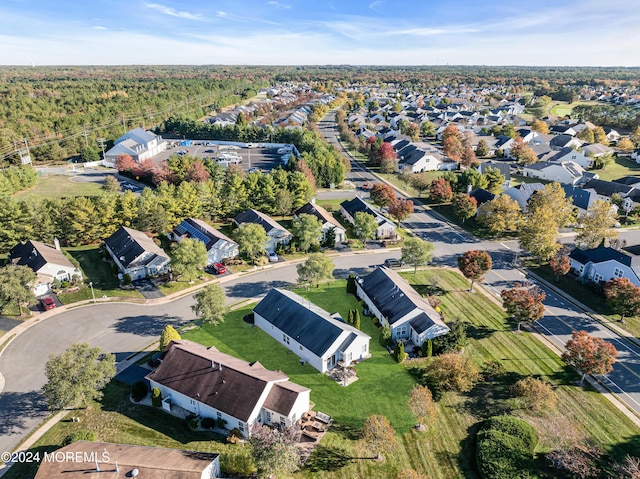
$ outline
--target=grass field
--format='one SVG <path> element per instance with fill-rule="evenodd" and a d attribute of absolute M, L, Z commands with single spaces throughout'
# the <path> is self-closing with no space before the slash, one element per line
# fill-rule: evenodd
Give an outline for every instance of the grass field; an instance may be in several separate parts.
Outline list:
<path fill-rule="evenodd" d="M 79 291 L 70 293 L 62 293 L 57 296 L 63 304 L 68 304 L 83 300 L 92 299 L 92 293 L 88 283 L 92 281 L 95 297 L 100 298 L 105 295 L 109 297 L 127 297 L 142 298 L 141 294 L 135 290 L 124 290 L 119 288 L 119 282 L 116 276 L 111 269 L 111 264 L 104 261 L 104 254 L 102 250 L 95 245 L 66 248 L 65 251 L 76 260 L 79 262 L 84 279 L 84 286 Z"/>
<path fill-rule="evenodd" d="M 475 478 L 473 435 L 480 423 L 489 416 L 509 411 L 534 424 L 540 434 L 539 455 L 572 440 L 591 439 L 616 458 L 640 449 L 640 432 L 600 394 L 574 385 L 578 375 L 564 365 L 559 358 L 529 333 L 516 333 L 500 308 L 480 292 L 468 293 L 468 281 L 451 270 L 431 269 L 412 273 L 401 273 L 422 293 L 438 294 L 446 320 L 463 319 L 471 323 L 470 340 L 465 352 L 478 364 L 489 362 L 501 364 L 504 374 L 482 382 L 466 394 L 447 393 L 437 404 L 439 412 L 426 433 L 418 433 L 410 429 L 415 420 L 407 412 L 406 400 L 414 381 L 407 368 L 396 364 L 377 342 L 377 330 L 367 318 L 362 317 L 362 330 L 372 336 L 371 346 L 372 358 L 357 365 L 359 380 L 346 388 L 339 386 L 307 365 L 301 366 L 296 356 L 258 329 L 242 321 L 242 316 L 251 309 L 249 305 L 228 315 L 225 322 L 216 327 L 206 326 L 188 332 L 183 336 L 248 360 L 260 360 L 267 368 L 284 370 L 291 380 L 312 388 L 311 398 L 317 409 L 331 414 L 336 421 L 303 469 L 292 477 L 330 479 L 355 478 L 394 479 L 400 470 L 410 467 L 432 479 Z M 34 449 L 42 451 L 56 447 L 67 434 L 78 429 L 94 430 L 99 440 L 219 452 L 224 456 L 238 453 L 239 449 L 212 435 L 192 433 L 185 423 L 145 407 L 133 405 L 127 400 L 127 388 L 115 382 L 107 388 L 102 403 L 70 414 L 82 418 L 80 423 L 60 422 L 39 440 Z M 559 397 L 558 411 L 542 416 L 533 416 L 521 410 L 511 411 L 508 386 L 524 375 L 540 376 L 552 383 Z M 395 452 L 385 454 L 386 461 L 382 463 L 371 460 L 374 455 L 358 437 L 365 417 L 374 413 L 386 415 L 398 432 L 400 446 Z M 355 298 L 345 295 L 345 281 L 337 281 L 330 285 L 297 292 L 330 312 L 339 311 L 344 317 L 349 309 L 357 306 Z M 9 479 L 29 477 L 25 470 L 17 467 L 4 476 Z M 540 455 L 541 477 L 564 477 L 547 469 Z"/>
<path fill-rule="evenodd" d="M 101 194 L 102 190 L 100 184 L 91 182 L 74 182 L 71 176 L 62 175 L 39 176 L 35 186 L 27 190 L 21 191 L 15 195 L 19 197 L 52 198 L 79 196 L 97 196 Z"/>
<path fill-rule="evenodd" d="M 609 181 L 626 176 L 640 175 L 640 164 L 626 157 L 619 156 L 615 158 L 615 162 L 606 167 L 604 170 L 593 170 L 593 172 L 598 174 L 600 179 Z"/>
<path fill-rule="evenodd" d="M 550 113 L 561 118 L 567 115 L 571 115 L 574 107 L 581 105 L 593 105 L 600 104 L 596 101 L 577 101 L 570 103 L 559 101 L 552 101 L 550 109 Z"/>

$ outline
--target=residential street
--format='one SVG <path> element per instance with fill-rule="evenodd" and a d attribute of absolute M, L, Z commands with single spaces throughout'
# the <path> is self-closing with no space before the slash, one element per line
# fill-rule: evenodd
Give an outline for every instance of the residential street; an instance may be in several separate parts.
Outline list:
<path fill-rule="evenodd" d="M 176 326 L 194 319 L 191 307 L 193 300 L 190 295 L 168 303 L 150 306 L 120 303 L 106 303 L 76 308 L 37 323 L 20 335 L 3 350 L 0 356 L 0 372 L 5 378 L 5 388 L 0 394 L 0 451 L 11 451 L 35 428 L 48 416 L 39 391 L 45 382 L 44 366 L 50 354 L 62 352 L 74 342 L 87 342 L 104 350 L 115 354 L 117 361 L 121 361 L 156 341 L 165 325 L 170 324 Z M 230 304 L 266 294 L 271 288 L 291 284 L 297 277 L 294 265 L 288 265 L 230 279 L 223 285 Z M 397 256 L 398 252 L 383 250 L 375 253 L 355 254 L 336 258 L 338 265 L 335 273 L 341 277 L 352 271 L 363 273 L 381 263 L 387 258 Z"/>
<path fill-rule="evenodd" d="M 619 353 L 613 372 L 603 379 L 612 391 L 619 393 L 619 398 L 640 415 L 640 347 L 627 339 L 621 337 L 574 305 L 565 300 L 544 285 L 540 285 L 547 295 L 545 317 L 537 323 L 538 330 L 561 349 L 571 335 L 572 330 L 584 330 L 594 336 L 605 338 L 615 346 Z M 513 286 L 517 282 L 529 282 L 520 269 L 515 269 L 514 264 L 522 253 L 516 240 L 500 242 L 496 241 L 479 240 L 468 233 L 439 219 L 431 212 L 421 207 L 416 207 L 416 212 L 403 224 L 419 236 L 435 244 L 435 254 L 434 265 L 442 264 L 456 268 L 456 257 L 470 249 L 486 250 L 492 255 L 493 269 L 485 276 L 484 287 L 498 298 L 502 289 Z M 345 149 L 337 139 L 337 131 L 334 127 L 335 121 L 335 112 L 329 112 L 319 124 L 319 129 L 328 141 L 345 154 Z M 355 183 L 374 182 L 379 181 L 376 177 L 362 168 L 358 163 L 351 161 L 352 169 L 347 178 Z M 621 230 L 618 238 L 626 240 L 629 245 L 640 244 L 640 230 Z M 564 234 L 561 238 L 561 243 L 571 243 L 573 234 Z"/>
<path fill-rule="evenodd" d="M 85 341 L 106 351 L 115 353 L 119 362 L 155 341 L 166 324 L 178 325 L 195 318 L 191 310 L 192 297 L 188 296 L 169 303 L 151 306 L 111 303 L 93 305 L 73 309 L 36 324 L 19 336 L 3 350 L 0 356 L 0 372 L 5 378 L 4 390 L 0 394 L 0 450 L 13 450 L 47 415 L 39 390 L 44 383 L 44 365 L 50 354 L 61 352 L 74 342 Z M 495 268 L 486 277 L 484 286 L 497 297 L 502 289 L 527 280 L 522 272 L 514 267 L 520 252 L 517 241 L 500 242 L 480 240 L 440 219 L 424 208 L 418 207 L 416 212 L 402 225 L 435 245 L 435 264 L 456 267 L 456 257 L 469 249 L 487 250 L 491 254 Z M 620 352 L 614 371 L 607 379 L 612 389 L 619 392 L 619 397 L 640 414 L 640 348 L 620 337 L 548 289 L 544 288 L 547 293 L 547 315 L 538 323 L 539 331 L 561 348 L 574 330 L 583 330 L 611 341 Z M 224 284 L 229 303 L 234 303 L 266 294 L 271 288 L 290 284 L 296 279 L 295 266 L 286 265 L 228 279 Z M 353 271 L 362 273 L 381 263 L 387 258 L 400 256 L 399 251 L 378 250 L 374 253 L 349 255 L 336 258 L 336 276 L 344 276 Z M 353 162 L 347 179 L 358 185 L 379 180 Z M 336 134 L 330 114 L 318 125 L 331 143 L 337 144 Z M 640 231 L 623 232 L 630 244 L 639 242 Z M 563 237 L 563 242 L 570 241 L 570 237 Z"/>

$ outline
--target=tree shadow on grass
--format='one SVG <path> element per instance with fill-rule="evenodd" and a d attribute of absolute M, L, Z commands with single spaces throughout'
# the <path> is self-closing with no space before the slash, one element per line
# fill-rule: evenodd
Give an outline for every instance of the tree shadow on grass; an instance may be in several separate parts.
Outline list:
<path fill-rule="evenodd" d="M 131 419 L 140 425 L 145 426 L 161 434 L 165 435 L 182 444 L 186 444 L 193 441 L 212 441 L 223 442 L 225 437 L 214 432 L 192 431 L 185 420 L 175 417 L 165 412 L 160 408 L 134 404 L 129 401 L 130 387 L 114 379 L 105 388 L 102 403 L 102 409 L 119 413 Z"/>
<path fill-rule="evenodd" d="M 579 385 L 581 376 L 572 366 L 567 365 L 563 365 L 563 367 L 555 372 L 549 376 L 549 380 L 555 384 L 574 385 Z M 585 386 L 589 384 L 585 380 Z"/>
<path fill-rule="evenodd" d="M 362 438 L 362 429 L 356 427 L 349 424 L 348 418 L 341 418 L 340 422 L 336 422 L 331 425 L 331 431 L 339 435 L 348 440 L 353 441 L 358 440 Z"/>
<path fill-rule="evenodd" d="M 512 397 L 511 388 L 523 376 L 517 373 L 501 371 L 484 371 L 485 380 L 475 385 L 474 388 L 465 394 L 465 401 L 462 407 L 469 413 L 481 419 L 486 419 L 490 417 L 509 413 L 512 409 L 507 400 Z"/>
<path fill-rule="evenodd" d="M 467 479 L 478 479 L 477 466 L 475 458 L 476 454 L 476 434 L 484 422 L 478 422 L 467 428 L 467 436 L 460 441 L 460 451 L 455 458 L 463 475 Z"/>
<path fill-rule="evenodd" d="M 434 284 L 428 284 L 412 285 L 415 290 L 422 296 L 442 296 L 448 292 L 441 287 L 436 283 Z"/>
<path fill-rule="evenodd" d="M 635 435 L 627 439 L 626 441 L 615 444 L 611 446 L 608 452 L 612 459 L 618 462 L 622 462 L 627 455 L 638 457 L 640 458 L 640 433 L 639 435 Z"/>
<path fill-rule="evenodd" d="M 468 337 L 476 340 L 480 340 L 488 338 L 495 333 L 496 330 L 487 327 L 483 325 L 478 325 L 467 323 L 467 335 Z"/>
<path fill-rule="evenodd" d="M 311 472 L 330 471 L 336 471 L 346 466 L 354 460 L 353 456 L 348 455 L 345 449 L 337 447 L 329 447 L 318 445 L 315 448 L 306 463 L 304 469 Z"/>

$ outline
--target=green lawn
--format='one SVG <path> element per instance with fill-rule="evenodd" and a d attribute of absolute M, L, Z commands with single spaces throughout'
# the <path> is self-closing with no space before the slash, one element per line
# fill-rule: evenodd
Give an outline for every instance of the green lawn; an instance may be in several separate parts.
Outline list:
<path fill-rule="evenodd" d="M 617 156 L 614 163 L 611 164 L 603 170 L 592 170 L 593 172 L 598 174 L 600 179 L 609 181 L 626 176 L 635 176 L 640 175 L 640 164 L 626 157 Z"/>
<path fill-rule="evenodd" d="M 260 330 L 242 321 L 242 316 L 251 310 L 251 304 L 228 314 L 225 322 L 216 327 L 207 325 L 187 332 L 183 336 L 247 360 L 259 360 L 266 368 L 283 370 L 295 382 L 310 387 L 315 409 L 330 413 L 336 421 L 303 470 L 292 477 L 332 479 L 353 478 L 393 479 L 401 469 L 412 468 L 432 479 L 475 478 L 473 434 L 483 419 L 492 415 L 509 411 L 509 386 L 523 375 L 538 375 L 553 383 L 559 398 L 558 412 L 535 416 L 519 410 L 512 412 L 535 425 L 541 438 L 537 453 L 543 453 L 560 444 L 568 436 L 593 440 L 617 459 L 638 450 L 640 432 L 599 393 L 574 385 L 578 375 L 564 366 L 560 359 L 528 332 L 516 333 L 501 308 L 480 292 L 468 293 L 468 281 L 452 270 L 430 269 L 412 273 L 401 273 L 421 292 L 439 295 L 446 320 L 465 319 L 471 323 L 470 340 L 465 352 L 477 363 L 496 362 L 504 368 L 504 375 L 481 383 L 467 394 L 447 393 L 437 404 L 439 413 L 426 433 L 418 433 L 410 429 L 415 420 L 407 412 L 406 401 L 414 380 L 408 371 L 425 360 L 403 367 L 394 363 L 388 354 L 377 342 L 377 330 L 367 318 L 362 317 L 362 329 L 371 336 L 371 358 L 357 365 L 359 380 L 344 389 L 307 365 L 301 366 L 297 357 Z M 224 458 L 241 450 L 212 435 L 201 435 L 189 431 L 184 423 L 154 410 L 128 403 L 126 387 L 115 383 L 107 387 L 104 400 L 88 409 L 70 413 L 81 418 L 81 423 L 62 422 L 56 425 L 37 442 L 35 449 L 41 451 L 55 447 L 69 432 L 79 429 L 95 430 L 98 440 L 219 452 Z M 374 454 L 358 439 L 365 417 L 374 413 L 387 415 L 398 433 L 401 445 L 395 452 L 386 454 L 384 463 L 370 460 Z M 358 307 L 355 297 L 345 295 L 345 281 L 337 281 L 329 285 L 296 292 L 331 312 L 339 311 L 345 318 L 349 308 Z M 28 477 L 27 471 L 15 467 L 6 477 L 10 479 Z M 546 470 L 544 477 L 563 477 Z"/>
<path fill-rule="evenodd" d="M 571 296 L 605 318 L 606 320 L 614 322 L 620 327 L 626 330 L 636 337 L 640 338 L 640 317 L 625 318 L 625 324 L 619 323 L 620 315 L 614 314 L 604 297 L 592 287 L 583 284 L 573 277 L 565 276 L 560 276 L 558 283 L 555 282 L 556 277 L 547 265 L 529 267 L 529 269 Z"/>
<path fill-rule="evenodd" d="M 320 200 L 320 199 L 316 201 L 317 204 L 325 209 L 330 212 L 339 212 L 341 203 L 350 198 L 340 198 L 338 199 L 324 199 Z"/>
<path fill-rule="evenodd" d="M 124 297 L 142 298 L 142 296 L 137 290 L 124 290 L 119 288 L 119 282 L 116 275 L 112 271 L 110 263 L 104 261 L 104 251 L 95 245 L 89 245 L 87 246 L 64 248 L 67 253 L 79 262 L 84 278 L 84 285 L 79 291 L 70 293 L 62 293 L 57 296 L 63 304 L 68 304 L 83 300 L 92 299 L 92 293 L 88 283 L 92 281 L 95 297 L 100 298 L 105 295 L 109 297 L 117 296 Z"/>
<path fill-rule="evenodd" d="M 570 103 L 565 102 L 561 101 L 553 101 L 551 104 L 550 113 L 554 115 L 559 117 L 563 117 L 567 115 L 571 115 L 572 112 L 575 107 L 581 105 L 593 105 L 600 104 L 596 101 L 577 101 Z"/>
<path fill-rule="evenodd" d="M 73 181 L 71 176 L 63 175 L 49 175 L 39 177 L 34 187 L 20 192 L 15 195 L 22 198 L 33 197 L 40 199 L 47 198 L 54 198 L 78 196 L 99 196 L 102 192 L 100 183 L 86 182 L 77 182 Z"/>

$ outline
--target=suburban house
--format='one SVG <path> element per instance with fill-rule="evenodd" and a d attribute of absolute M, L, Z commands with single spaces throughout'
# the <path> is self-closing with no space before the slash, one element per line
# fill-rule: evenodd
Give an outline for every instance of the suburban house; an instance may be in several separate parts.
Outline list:
<path fill-rule="evenodd" d="M 640 164 L 640 147 L 639 149 L 635 149 L 631 154 L 631 158 L 635 160 L 636 162 Z"/>
<path fill-rule="evenodd" d="M 468 193 L 469 197 L 474 198 L 476 201 L 477 208 L 484 204 L 495 199 L 496 195 L 488 190 L 481 188 L 475 188 Z"/>
<path fill-rule="evenodd" d="M 222 477 L 218 454 L 156 447 L 100 442 L 77 441 L 54 451 L 51 458 L 66 458 L 62 460 L 41 460 L 35 479 L 85 479 L 93 477 L 107 477 L 111 479 L 129 478 L 180 479 L 210 479 Z"/>
<path fill-rule="evenodd" d="M 563 184 L 575 185 L 585 183 L 593 178 L 598 178 L 597 174 L 587 172 L 579 165 L 571 161 L 567 161 L 562 163 L 544 162 L 539 162 L 529 165 L 523 166 L 523 176 L 557 182 Z"/>
<path fill-rule="evenodd" d="M 549 141 L 549 145 L 552 150 L 560 150 L 566 147 L 570 148 L 577 147 L 582 147 L 583 141 L 572 136 L 564 134 L 559 134 L 561 135 L 556 136 Z"/>
<path fill-rule="evenodd" d="M 596 158 L 608 154 L 612 154 L 616 151 L 607 146 L 600 143 L 594 143 L 590 144 L 584 144 L 581 148 L 582 153 L 586 156 L 590 156 Z"/>
<path fill-rule="evenodd" d="M 152 133 L 141 128 L 136 128 L 126 133 L 115 141 L 113 147 L 105 153 L 105 159 L 114 163 L 119 155 L 130 155 L 135 161 L 140 162 L 153 157 L 167 148 L 167 142 L 159 136 Z"/>
<path fill-rule="evenodd" d="M 526 211 L 528 203 L 532 195 L 537 191 L 544 189 L 544 185 L 541 183 L 521 183 L 520 185 L 506 189 L 503 193 L 509 196 L 516 201 L 517 201 L 523 211 Z"/>
<path fill-rule="evenodd" d="M 598 200 L 598 196 L 593 190 L 580 188 L 572 185 L 564 185 L 563 188 L 566 197 L 571 199 L 573 205 L 578 208 L 578 214 L 583 214 Z"/>
<path fill-rule="evenodd" d="M 558 124 L 560 125 L 554 125 L 549 128 L 549 132 L 552 134 L 557 135 L 563 135 L 574 136 L 578 133 L 569 125 L 564 125 Z"/>
<path fill-rule="evenodd" d="M 196 239 L 204 243 L 207 250 L 208 259 L 206 264 L 212 264 L 222 261 L 223 259 L 235 257 L 239 254 L 238 244 L 202 220 L 191 218 L 187 218 L 175 227 L 168 235 L 169 239 L 178 242 L 185 238 L 189 238 Z"/>
<path fill-rule="evenodd" d="M 568 147 L 566 147 L 559 150 L 553 150 L 547 153 L 538 156 L 539 160 L 544 162 L 559 163 L 570 161 L 576 163 L 586 170 L 590 168 L 592 164 L 592 159 L 587 157 L 580 152 Z"/>
<path fill-rule="evenodd" d="M 254 209 L 248 209 L 237 215 L 233 220 L 236 226 L 249 223 L 258 224 L 264 228 L 267 235 L 267 241 L 266 250 L 269 252 L 274 252 L 279 244 L 285 245 L 289 243 L 293 237 L 292 233 L 291 233 L 269 216 Z"/>
<path fill-rule="evenodd" d="M 359 197 L 356 197 L 350 200 L 346 200 L 341 203 L 340 211 L 342 215 L 349 223 L 354 224 L 355 222 L 355 215 L 359 212 L 363 212 L 372 216 L 373 216 L 377 224 L 376 235 L 376 239 L 396 239 L 397 235 L 395 225 L 380 214 L 375 211 L 371 206 Z"/>
<path fill-rule="evenodd" d="M 40 296 L 49 292 L 51 288 L 51 283 L 56 279 L 60 281 L 69 281 L 76 275 L 80 281 L 82 278 L 82 272 L 61 252 L 58 240 L 56 238 L 54 247 L 34 240 L 18 244 L 11 249 L 8 256 L 9 262 L 15 265 L 27 266 L 35 272 L 37 276 L 36 282 L 32 287 L 33 291 L 36 296 Z"/>
<path fill-rule="evenodd" d="M 299 357 L 301 362 L 306 362 L 319 371 L 324 373 L 340 364 L 348 367 L 352 362 L 370 357 L 369 346 L 370 337 L 342 320 L 339 314 L 331 314 L 293 292 L 274 288 L 266 296 L 254 309 L 254 323 L 264 331 Z"/>
<path fill-rule="evenodd" d="M 297 217 L 302 214 L 307 214 L 315 216 L 322 224 L 322 236 L 321 241 L 324 242 L 326 240 L 327 234 L 330 230 L 334 231 L 336 243 L 343 243 L 346 239 L 346 229 L 334 218 L 332 214 L 319 205 L 315 204 L 315 199 L 311 202 L 306 204 L 295 211 L 294 215 Z"/>
<path fill-rule="evenodd" d="M 425 340 L 434 338 L 449 333 L 449 328 L 442 319 L 440 314 L 396 272 L 383 266 L 381 266 L 366 276 L 356 278 L 357 296 L 364 301 L 367 307 L 376 318 L 384 325 L 389 325 L 393 341 L 402 339 L 411 340 L 416 346 L 421 346 Z"/>
<path fill-rule="evenodd" d="M 105 248 L 117 266 L 123 276 L 128 274 L 132 280 L 140 279 L 169 272 L 170 266 L 170 258 L 153 240 L 143 232 L 128 228 L 123 226 L 104 241 Z"/>
<path fill-rule="evenodd" d="M 481 163 L 479 167 L 479 171 L 483 174 L 485 174 L 489 168 L 497 169 L 505 177 L 504 188 L 508 188 L 511 183 L 511 176 L 510 165 L 506 163 L 495 161 L 490 160 Z"/>
<path fill-rule="evenodd" d="M 158 368 L 146 376 L 152 388 L 158 388 L 162 395 L 162 407 L 169 411 L 175 406 L 184 409 L 204 418 L 220 419 L 226 421 L 225 427 L 229 429 L 238 428 L 245 437 L 249 436 L 252 427 L 256 422 L 267 425 L 293 425 L 302 415 L 310 409 L 310 390 L 289 381 L 285 373 L 269 370 L 256 361 L 251 363 L 220 352 L 214 346 L 208 347 L 186 340 L 179 340 L 171 343 L 162 362 Z"/>
<path fill-rule="evenodd" d="M 604 281 L 608 281 L 614 278 L 628 278 L 635 286 L 640 286 L 640 255 L 622 250 L 618 250 L 608 247 L 601 246 L 593 249 L 582 250 L 577 248 L 572 251 L 569 255 L 572 270 L 580 277 L 598 283 Z M 635 251 L 632 246 L 631 251 Z"/>

